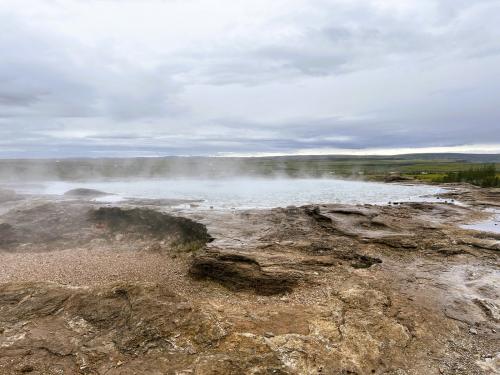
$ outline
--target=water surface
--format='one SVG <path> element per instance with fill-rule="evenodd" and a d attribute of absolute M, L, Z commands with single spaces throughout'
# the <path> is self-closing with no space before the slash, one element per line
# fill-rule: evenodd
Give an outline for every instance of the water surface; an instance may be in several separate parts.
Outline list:
<path fill-rule="evenodd" d="M 268 179 L 232 178 L 215 180 L 205 179 L 160 179 L 113 181 L 65 182 L 55 181 L 42 183 L 30 188 L 24 188 L 25 192 L 44 194 L 63 194 L 70 189 L 83 188 L 95 189 L 116 195 L 102 197 L 98 200 L 111 202 L 129 198 L 178 199 L 201 200 L 200 208 L 210 208 L 233 209 L 285 207 L 291 205 L 338 203 L 353 204 L 385 204 L 389 202 L 406 201 L 420 201 L 433 198 L 429 196 L 443 192 L 441 188 L 423 185 L 404 185 L 330 179 L 315 179 L 311 178 L 297 179 Z"/>
<path fill-rule="evenodd" d="M 462 228 L 485 232 L 498 233 L 500 234 L 500 210 L 494 209 L 490 209 L 486 212 L 490 212 L 494 215 L 489 219 L 469 224 L 461 225 Z"/>

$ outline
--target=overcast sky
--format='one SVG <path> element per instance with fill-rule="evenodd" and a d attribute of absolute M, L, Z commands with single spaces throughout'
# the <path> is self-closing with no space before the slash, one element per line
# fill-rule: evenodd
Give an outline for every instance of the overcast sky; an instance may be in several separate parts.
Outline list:
<path fill-rule="evenodd" d="M 0 157 L 128 156 L 145 155 L 241 155 L 410 152 L 442 151 L 500 152 L 500 0 L 102 0 L 0 0 Z"/>

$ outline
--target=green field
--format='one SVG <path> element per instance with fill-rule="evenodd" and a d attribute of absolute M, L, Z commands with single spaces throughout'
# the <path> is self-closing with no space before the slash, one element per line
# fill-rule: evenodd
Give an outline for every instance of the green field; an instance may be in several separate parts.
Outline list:
<path fill-rule="evenodd" d="M 382 180 L 397 176 L 431 182 L 442 181 L 448 174 L 468 170 L 485 165 L 494 165 L 500 172 L 500 155 L 452 154 L 414 154 L 412 155 L 384 156 L 295 156 L 239 158 L 205 157 L 118 158 L 84 159 L 66 159 L 56 160 L 46 159 L 18 160 L 8 159 L 0 160 L 0 180 L 15 180 L 30 181 L 43 179 L 66 180 L 101 179 L 136 178 L 168 178 L 183 177 L 214 178 L 236 176 L 289 177 L 293 178 L 304 177 L 328 177 L 351 178 L 371 180 Z"/>

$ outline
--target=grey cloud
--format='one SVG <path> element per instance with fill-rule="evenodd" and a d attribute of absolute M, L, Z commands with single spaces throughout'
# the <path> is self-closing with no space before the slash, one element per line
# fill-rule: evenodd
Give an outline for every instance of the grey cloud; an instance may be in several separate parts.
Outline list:
<path fill-rule="evenodd" d="M 111 37 L 106 34 L 117 14 L 107 14 L 110 24 L 95 31 L 89 18 L 87 31 L 57 29 L 42 11 L 37 22 L 31 22 L 13 9 L 0 9 L 0 156 L 18 155 L 113 155 L 200 154 L 270 152 L 292 153 L 298 150 L 339 148 L 352 149 L 445 146 L 500 143 L 500 110 L 496 102 L 500 86 L 500 28 L 498 24 L 500 0 L 434 0 L 401 2 L 413 7 L 408 12 L 379 7 L 380 1 L 296 2 L 295 16 L 279 11 L 261 26 L 269 35 L 250 29 L 234 36 L 221 29 L 216 36 L 192 40 L 161 25 L 147 29 L 135 44 L 120 36 L 119 29 Z M 175 48 L 161 42 L 162 32 L 186 42 Z M 204 96 L 195 96 L 190 89 L 201 87 Z M 70 2 L 57 2 L 58 9 L 64 11 Z M 150 39 L 159 40 L 156 44 L 144 46 Z M 301 92 L 307 88 L 308 98 Z"/>
<path fill-rule="evenodd" d="M 169 76 L 163 73 L 160 68 L 140 68 L 130 64 L 115 66 L 113 62 L 113 56 L 101 56 L 97 61 L 92 50 L 74 40 L 62 38 L 56 35 L 32 28 L 22 22 L 17 22 L 8 16 L 0 14 L 0 32 L 3 36 L 0 40 L 0 50 L 2 54 L 0 61 L 0 117 L 12 117 L 12 112 L 29 117 L 85 117 L 108 116 L 121 120 L 163 116 L 180 110 L 170 98 L 178 92 L 180 87 L 172 82 Z"/>
<path fill-rule="evenodd" d="M 416 21 L 409 16 L 401 19 L 389 12 L 380 12 L 364 2 L 353 2 L 353 5 L 338 5 L 324 6 L 324 12 L 332 16 L 318 25 L 308 25 L 305 19 L 302 32 L 280 41 L 279 43 L 266 42 L 243 49 L 239 46 L 216 44 L 202 53 L 197 52 L 192 59 L 202 66 L 194 71 L 198 71 L 197 78 L 204 82 L 219 84 L 239 83 L 252 85 L 275 80 L 287 80 L 305 75 L 315 76 L 344 74 L 356 71 L 400 64 L 411 64 L 419 60 L 433 60 L 437 65 L 444 60 L 473 58 L 500 53 L 500 29 L 496 26 L 497 17 L 500 13 L 500 2 L 492 0 L 481 0 L 477 2 L 434 1 L 435 8 L 424 21 Z"/>

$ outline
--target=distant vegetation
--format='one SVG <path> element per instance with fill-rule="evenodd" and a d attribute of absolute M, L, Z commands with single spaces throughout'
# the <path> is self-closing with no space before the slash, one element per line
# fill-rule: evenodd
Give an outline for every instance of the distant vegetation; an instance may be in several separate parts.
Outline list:
<path fill-rule="evenodd" d="M 221 178 L 238 176 L 249 177 L 287 177 L 292 178 L 313 177 L 345 178 L 378 181 L 390 180 L 397 181 L 399 176 L 403 179 L 416 179 L 430 183 L 441 182 L 467 182 L 482 186 L 498 186 L 500 166 L 500 155 L 454 154 L 414 154 L 391 156 L 366 156 L 332 155 L 308 156 L 252 157 L 248 158 L 224 157 L 182 157 L 71 159 L 50 160 L 46 159 L 0 160 L 0 181 L 21 181 L 25 182 L 51 179 L 68 181 L 83 180 L 138 178 Z"/>
<path fill-rule="evenodd" d="M 494 164 L 489 164 L 476 167 L 472 167 L 465 171 L 451 172 L 440 178 L 436 178 L 434 182 L 442 182 L 446 183 L 457 182 L 466 182 L 475 185 L 483 187 L 500 187 L 500 179 L 497 175 L 496 168 Z"/>

